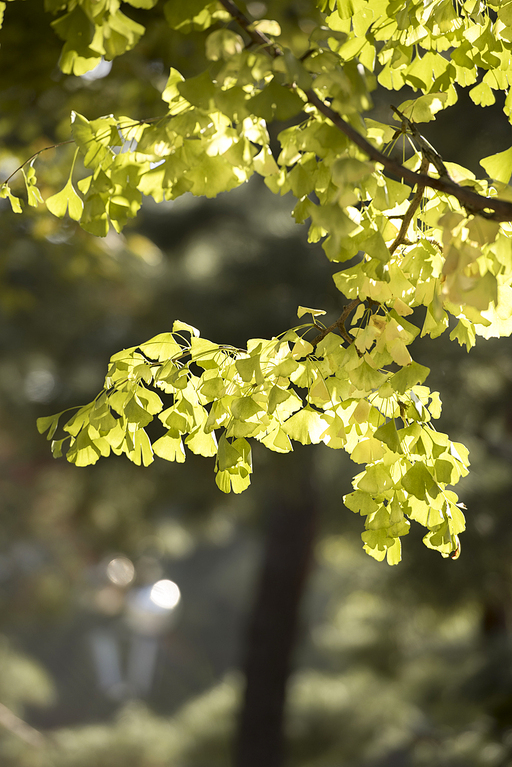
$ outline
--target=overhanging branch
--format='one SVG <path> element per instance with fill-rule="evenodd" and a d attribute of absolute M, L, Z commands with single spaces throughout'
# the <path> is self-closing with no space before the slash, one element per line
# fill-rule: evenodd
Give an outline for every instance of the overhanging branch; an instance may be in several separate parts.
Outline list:
<path fill-rule="evenodd" d="M 502 199 L 485 197 L 466 187 L 461 186 L 445 176 L 437 178 L 410 170 L 392 158 L 387 156 L 369 142 L 317 95 L 312 88 L 305 92 L 308 102 L 326 117 L 372 160 L 380 164 L 392 175 L 412 185 L 428 187 L 453 196 L 464 206 L 469 213 L 476 214 L 495 221 L 512 221 L 512 203 Z M 248 17 L 244 15 L 232 0 L 218 0 L 247 33 L 253 42 L 275 58 L 282 54 L 281 50 L 264 34 L 258 31 Z"/>

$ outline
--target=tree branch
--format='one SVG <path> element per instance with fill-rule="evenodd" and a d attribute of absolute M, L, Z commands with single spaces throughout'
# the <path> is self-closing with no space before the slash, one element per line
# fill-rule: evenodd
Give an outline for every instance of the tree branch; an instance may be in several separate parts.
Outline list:
<path fill-rule="evenodd" d="M 349 336 L 345 327 L 345 322 L 350 314 L 361 302 L 359 298 L 355 298 L 350 303 L 345 306 L 338 320 L 330 326 L 322 330 L 310 343 L 315 347 L 326 336 L 330 333 L 339 330 L 341 335 L 350 345 L 355 340 Z"/>
<path fill-rule="evenodd" d="M 512 221 L 512 203 L 504 200 L 482 196 L 467 187 L 460 186 L 445 176 L 437 178 L 410 170 L 392 158 L 385 155 L 376 147 L 371 144 L 315 93 L 312 88 L 305 92 L 308 102 L 326 117 L 372 160 L 382 165 L 392 175 L 412 185 L 428 187 L 453 196 L 472 214 L 478 214 L 486 218 L 497 221 Z M 218 0 L 246 32 L 254 43 L 260 46 L 274 58 L 282 54 L 278 46 L 255 28 L 249 18 L 245 16 L 231 0 Z"/>
<path fill-rule="evenodd" d="M 416 192 L 406 212 L 403 217 L 401 226 L 398 234 L 394 241 L 389 248 L 391 256 L 400 244 L 405 244 L 406 236 L 409 225 L 413 217 L 421 202 L 425 187 L 424 185 L 418 184 Z M 426 173 L 430 163 L 428 158 L 424 155 L 420 167 L 420 174 Z"/>

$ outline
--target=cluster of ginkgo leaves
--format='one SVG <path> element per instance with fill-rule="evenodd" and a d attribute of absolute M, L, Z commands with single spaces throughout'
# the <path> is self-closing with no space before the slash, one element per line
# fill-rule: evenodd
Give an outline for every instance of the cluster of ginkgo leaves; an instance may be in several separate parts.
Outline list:
<path fill-rule="evenodd" d="M 368 312 L 361 303 L 358 311 L 371 314 L 365 331 L 356 334 L 355 342 L 347 347 L 338 335 L 327 334 L 314 346 L 304 335 L 318 325 L 307 323 L 275 339 L 250 339 L 246 350 L 219 345 L 200 337 L 198 330 L 177 320 L 171 333 L 164 333 L 141 345 L 112 356 L 103 391 L 90 404 L 80 408 L 64 425 L 65 438 L 53 439 L 62 413 L 38 420 L 40 432 L 48 431 L 54 456 L 60 456 L 65 445 L 68 460 L 81 467 L 95 462 L 102 456 L 124 454 L 138 465 L 150 465 L 155 455 L 170 461 L 184 462 L 185 447 L 196 454 L 215 458 L 216 483 L 223 492 L 241 492 L 249 486 L 252 469 L 251 448 L 247 438 L 254 438 L 274 452 L 291 452 L 293 440 L 308 445 L 322 442 L 332 448 L 345 448 L 355 462 L 367 465 L 354 479 L 354 491 L 344 499 L 349 508 L 366 516 L 365 549 L 379 560 L 386 556 L 392 565 L 401 559 L 400 537 L 409 531 L 409 519 L 415 519 L 428 529 L 424 542 L 446 555 L 459 549 L 458 535 L 465 527 L 455 494 L 446 488 L 467 473 L 467 450 L 433 428 L 430 419 L 440 417 L 440 397 L 422 384 L 429 370 L 412 361 L 393 374 L 376 368 L 376 362 L 391 361 L 419 331 L 393 311 Z M 162 435 L 150 438 L 147 430 L 156 415 L 160 419 Z M 300 308 L 298 314 L 323 312 Z M 162 396 L 171 403 L 164 409 Z"/>
<path fill-rule="evenodd" d="M 366 464 L 345 504 L 366 517 L 365 548 L 372 556 L 394 563 L 400 560 L 400 541 L 413 518 L 428 529 L 424 542 L 444 555 L 457 555 L 464 519 L 450 486 L 467 472 L 467 451 L 431 426 L 440 413 L 440 398 L 422 385 L 429 371 L 412 360 L 408 347 L 419 333 L 436 337 L 449 327 L 449 314 L 457 320 L 449 336 L 470 349 L 477 335 L 500 336 L 512 333 L 512 215 L 495 213 L 494 200 L 511 201 L 512 147 L 481 161 L 487 180 L 439 156 L 417 127 L 456 104 L 459 88 L 466 88 L 477 106 L 492 105 L 496 89 L 506 91 L 504 113 L 511 119 L 512 1 L 318 0 L 322 18 L 301 50 L 282 36 L 275 19 L 251 20 L 230 0 L 175 2 L 165 4 L 166 21 L 174 30 L 203 37 L 208 68 L 189 79 L 172 67 L 162 95 L 166 115 L 141 121 L 113 115 L 92 120 L 73 112 L 70 131 L 77 148 L 67 183 L 44 202 L 51 213 L 62 218 L 67 214 L 89 232 L 103 237 L 112 225 L 118 232 L 138 212 L 144 196 L 166 201 L 187 193 L 211 197 L 241 185 L 257 172 L 274 194 L 294 194 L 296 222 L 310 220 L 309 240 L 320 241 L 331 262 L 352 264 L 333 275 L 337 287 L 355 308 L 350 332 L 344 327 L 350 313 L 326 329 L 315 320 L 272 340 L 251 340 L 244 351 L 202 340 L 196 330 L 177 322 L 171 332 L 112 357 L 103 392 L 64 424 L 65 438 L 52 441 L 53 453 L 85 466 L 114 451 L 147 466 L 154 454 L 168 460 L 184 461 L 186 450 L 215 458 L 216 482 L 222 490 L 240 492 L 248 486 L 252 469 L 249 437 L 280 453 L 292 450 L 291 440 L 346 449 L 356 463 Z M 64 72 L 79 75 L 133 47 L 144 30 L 121 12 L 119 0 L 46 0 L 57 34 L 65 40 L 60 65 Z M 372 106 L 371 93 L 377 86 L 398 90 L 407 84 L 419 94 L 395 108 L 397 123 L 391 126 L 363 116 Z M 24 171 L 29 206 L 42 203 L 33 160 Z M 399 139 L 408 145 L 407 159 L 391 168 L 396 178 L 389 178 L 388 154 Z M 280 152 L 272 153 L 267 123 L 289 121 L 278 136 Z M 145 430 L 156 415 L 168 431 L 154 440 Z M 52 440 L 61 416 L 38 421 Z M 5 182 L 0 191 L 20 213 L 22 204 Z M 425 307 L 418 327 L 405 319 L 419 307 Z M 128 0 L 133 7 L 151 9 L 156 0 Z M 161 393 L 171 397 L 165 411 Z"/>

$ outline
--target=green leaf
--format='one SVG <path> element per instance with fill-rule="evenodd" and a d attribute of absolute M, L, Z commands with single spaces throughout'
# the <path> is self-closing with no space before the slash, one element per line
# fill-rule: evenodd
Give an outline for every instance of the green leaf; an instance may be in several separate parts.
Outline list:
<path fill-rule="evenodd" d="M 272 19 L 260 19 L 256 21 L 251 25 L 258 31 L 266 35 L 277 36 L 281 36 L 281 28 L 278 22 Z"/>
<path fill-rule="evenodd" d="M 361 490 L 356 490 L 342 498 L 346 506 L 351 510 L 364 516 L 374 513 L 379 508 L 379 504 L 375 502 L 371 495 Z"/>
<path fill-rule="evenodd" d="M 463 318 L 461 318 L 453 330 L 451 331 L 449 336 L 450 340 L 457 340 L 460 346 L 464 346 L 465 345 L 468 352 L 475 344 L 475 329 L 472 323 L 468 322 Z"/>
<path fill-rule="evenodd" d="M 373 233 L 371 237 L 364 243 L 364 248 L 367 254 L 373 258 L 377 259 L 383 263 L 387 263 L 390 258 L 390 252 L 386 245 L 381 233 L 377 231 Z"/>
<path fill-rule="evenodd" d="M 62 447 L 67 438 L 65 438 L 58 440 L 52 440 L 51 445 L 52 457 L 57 458 L 62 457 L 63 453 L 62 452 Z"/>
<path fill-rule="evenodd" d="M 435 115 L 441 110 L 445 108 L 448 98 L 448 94 L 440 92 L 438 93 L 431 93 L 421 96 L 416 99 L 403 102 L 399 105 L 399 110 L 412 121 L 416 123 L 422 123 L 429 122 L 435 119 Z M 396 115 L 394 119 L 399 119 Z"/>
<path fill-rule="evenodd" d="M 21 200 L 17 197 L 12 194 L 10 189 L 6 183 L 0 189 L 0 198 L 8 198 L 12 209 L 14 213 L 22 213 Z"/>
<path fill-rule="evenodd" d="M 259 356 L 251 356 L 237 359 L 235 363 L 236 368 L 243 381 L 247 383 L 254 381 L 258 384 L 263 383 L 264 379 L 261 371 L 260 360 Z"/>
<path fill-rule="evenodd" d="M 150 360 L 157 360 L 159 361 L 168 360 L 181 354 L 183 351 L 182 347 L 174 340 L 172 333 L 163 333 L 156 336 L 143 344 L 139 347 L 145 356 Z"/>
<path fill-rule="evenodd" d="M 168 103 L 180 97 L 180 92 L 178 86 L 179 84 L 184 82 L 185 79 L 179 71 L 172 67 L 171 67 L 169 76 L 165 87 L 162 93 L 162 99 Z"/>
<path fill-rule="evenodd" d="M 93 442 L 86 431 L 82 430 L 78 435 L 76 439 L 69 449 L 66 456 L 68 461 L 75 464 L 76 466 L 83 467 L 95 464 L 101 456 L 101 453 L 96 440 Z"/>
<path fill-rule="evenodd" d="M 179 320 L 175 320 L 173 324 L 172 333 L 179 333 L 180 331 L 184 331 L 189 332 L 191 336 L 195 337 L 199 337 L 200 333 L 198 329 L 188 323 Z"/>
<path fill-rule="evenodd" d="M 236 54 L 241 53 L 244 47 L 244 42 L 241 36 L 232 30 L 226 29 L 218 29 L 208 35 L 206 42 L 206 54 L 207 58 L 213 61 L 217 61 L 223 59 L 227 59 Z"/>
<path fill-rule="evenodd" d="M 267 122 L 271 122 L 275 120 L 285 121 L 293 117 L 303 110 L 304 103 L 298 94 L 281 85 L 274 79 L 257 95 L 248 100 L 247 107 L 256 115 L 260 116 Z"/>
<path fill-rule="evenodd" d="M 389 449 L 396 453 L 402 453 L 399 436 L 396 427 L 395 419 L 390 419 L 388 422 L 380 426 L 374 433 L 374 437 L 383 442 L 389 447 Z"/>
<path fill-rule="evenodd" d="M 240 460 L 241 456 L 235 446 L 226 439 L 225 433 L 223 433 L 219 439 L 218 448 L 218 461 L 219 469 L 221 472 L 237 465 Z"/>
<path fill-rule="evenodd" d="M 177 83 L 177 89 L 182 96 L 191 104 L 201 109 L 208 110 L 212 105 L 216 89 L 207 70 L 199 75 Z"/>
<path fill-rule="evenodd" d="M 167 22 L 171 28 L 183 32 L 189 32 L 193 29 L 205 29 L 209 27 L 219 13 L 215 13 L 217 9 L 217 3 L 210 0 L 169 0 L 164 7 L 164 11 Z M 225 17 L 229 15 L 224 13 Z"/>
<path fill-rule="evenodd" d="M 170 461 L 175 461 L 182 464 L 185 460 L 185 453 L 181 437 L 178 431 L 174 429 L 170 429 L 165 435 L 152 444 L 153 450 L 156 455 L 165 460 Z"/>
<path fill-rule="evenodd" d="M 258 436 L 259 441 L 272 451 L 284 453 L 292 451 L 293 449 L 289 436 L 284 432 L 282 428 L 278 427 L 261 437 Z"/>
<path fill-rule="evenodd" d="M 202 427 L 198 427 L 186 437 L 185 442 L 187 446 L 194 454 L 201 455 L 205 457 L 211 457 L 217 454 L 218 447 L 215 432 L 205 433 Z"/>
<path fill-rule="evenodd" d="M 72 184 L 70 179 L 61 191 L 47 198 L 45 202 L 48 209 L 52 214 L 59 218 L 63 218 L 68 211 L 71 219 L 79 221 L 81 217 L 83 209 L 83 201 L 77 193 Z"/>
<path fill-rule="evenodd" d="M 242 420 L 246 420 L 262 412 L 262 407 L 251 397 L 244 397 L 234 400 L 231 406 L 231 410 L 236 419 Z"/>
<path fill-rule="evenodd" d="M 347 157 L 336 160 L 333 164 L 331 169 L 333 181 L 339 186 L 343 186 L 356 183 L 370 175 L 373 170 L 373 163 L 367 162 L 363 162 L 354 158 Z"/>
<path fill-rule="evenodd" d="M 377 495 L 389 489 L 393 486 L 393 482 L 388 471 L 382 464 L 373 464 L 368 467 L 365 472 L 362 473 L 357 480 L 357 489 L 373 495 Z"/>
<path fill-rule="evenodd" d="M 148 9 L 153 8 L 157 4 L 158 0 L 124 0 L 132 6 L 137 8 Z"/>
<path fill-rule="evenodd" d="M 389 383 L 397 394 L 404 394 L 414 386 L 422 383 L 427 377 L 430 372 L 430 369 L 413 361 L 411 364 L 404 367 L 389 379 Z"/>
<path fill-rule="evenodd" d="M 310 314 L 314 317 L 324 315 L 326 314 L 326 311 L 318 309 L 314 309 L 306 307 L 299 306 L 297 310 L 297 315 L 299 319 L 306 314 Z"/>
<path fill-rule="evenodd" d="M 138 404 L 135 397 L 132 396 L 124 407 L 122 413 L 129 423 L 137 424 L 139 427 L 143 427 L 149 424 L 152 420 L 152 415 L 148 413 L 145 409 Z"/>
<path fill-rule="evenodd" d="M 370 463 L 379 460 L 385 455 L 386 451 L 381 442 L 373 437 L 369 437 L 369 438 L 359 441 L 351 452 L 351 459 L 356 463 Z"/>
<path fill-rule="evenodd" d="M 359 366 L 349 371 L 348 375 L 353 384 L 357 387 L 358 390 L 369 393 L 383 384 L 386 379 L 386 374 L 374 369 L 364 360 Z"/>
<path fill-rule="evenodd" d="M 487 157 L 481 160 L 480 164 L 488 174 L 490 178 L 508 184 L 512 175 L 512 146 L 509 149 Z"/>
<path fill-rule="evenodd" d="M 39 190 L 37 187 L 37 180 L 34 168 L 31 163 L 27 169 L 23 168 L 21 170 L 25 183 L 27 194 L 27 198 L 28 204 L 32 207 L 37 207 L 39 203 L 43 203 L 43 199 Z"/>
<path fill-rule="evenodd" d="M 60 413 L 46 417 L 38 418 L 36 422 L 38 431 L 41 435 L 48 431 L 47 439 L 51 441 L 58 426 L 59 420 L 64 411 L 61 411 Z"/>
<path fill-rule="evenodd" d="M 58 36 L 72 46 L 74 50 L 83 54 L 88 50 L 89 45 L 93 40 L 95 28 L 93 23 L 90 20 L 80 5 L 76 5 L 72 11 L 52 22 L 51 25 Z"/>
<path fill-rule="evenodd" d="M 313 410 L 309 405 L 292 415 L 284 424 L 282 428 L 290 438 L 303 444 L 316 444 L 320 442 L 323 434 L 330 425 L 318 411 Z"/>
<path fill-rule="evenodd" d="M 486 82 L 481 82 L 469 91 L 469 95 L 474 103 L 483 107 L 490 106 L 494 104 L 496 100 L 492 90 Z"/>
<path fill-rule="evenodd" d="M 421 461 L 416 461 L 406 473 L 402 479 L 402 486 L 406 491 L 420 500 L 424 500 L 427 492 L 431 490 L 435 485 L 434 479 L 426 467 Z"/>

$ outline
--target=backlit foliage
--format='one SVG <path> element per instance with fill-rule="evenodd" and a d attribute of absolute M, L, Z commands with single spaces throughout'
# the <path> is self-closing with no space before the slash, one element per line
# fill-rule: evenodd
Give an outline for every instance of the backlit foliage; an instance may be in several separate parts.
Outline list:
<path fill-rule="evenodd" d="M 441 411 L 440 396 L 424 385 L 429 371 L 412 359 L 409 347 L 417 335 L 437 337 L 451 326 L 450 338 L 471 349 L 477 335 L 499 337 L 512 332 L 512 195 L 508 184 L 512 171 L 512 147 L 482 160 L 483 178 L 441 156 L 422 135 L 421 125 L 454 106 L 463 87 L 481 108 L 494 104 L 496 90 L 505 91 L 505 115 L 512 117 L 512 2 L 482 1 L 318 0 L 321 22 L 312 29 L 307 50 L 281 43 L 281 28 L 273 18 L 253 21 L 231 2 L 169 1 L 164 6 L 167 23 L 178 32 L 203 35 L 208 67 L 188 80 L 172 67 L 162 95 L 164 115 L 140 121 L 120 115 L 91 120 L 74 112 L 71 117 L 71 135 L 77 151 L 66 185 L 44 202 L 53 216 L 70 216 L 92 235 L 105 236 L 111 226 L 118 232 L 137 213 L 145 195 L 161 202 L 189 193 L 211 197 L 242 185 L 255 173 L 263 176 L 270 192 L 295 196 L 294 220 L 309 223 L 309 240 L 321 242 L 327 258 L 340 266 L 333 280 L 348 302 L 337 322 L 326 328 L 319 320 L 324 311 L 299 307 L 298 316 L 312 319 L 272 339 L 251 339 L 244 350 L 207 341 L 195 329 L 177 320 L 171 331 L 112 356 L 102 393 L 76 412 L 38 420 L 40 432 L 48 432 L 54 454 L 83 467 L 111 454 L 124 454 L 137 464 L 149 465 L 155 457 L 183 463 L 187 450 L 214 459 L 216 483 L 223 492 L 246 490 L 252 474 L 250 438 L 279 453 L 293 450 L 293 441 L 345 449 L 361 467 L 345 506 L 365 517 L 364 550 L 395 565 L 401 558 L 401 541 L 413 520 L 426 527 L 425 544 L 446 556 L 458 557 L 465 516 L 451 486 L 467 473 L 468 451 L 433 426 Z M 145 30 L 122 12 L 119 0 L 46 0 L 47 11 L 56 14 L 55 32 L 65 41 L 59 65 L 64 72 L 79 75 L 133 47 Z M 376 87 L 399 90 L 407 84 L 417 96 L 397 105 L 392 126 L 366 117 Z M 23 168 L 29 206 L 42 203 L 33 160 Z M 272 153 L 267 125 L 273 121 L 289 122 L 279 134 L 280 151 Z M 389 155 L 396 141 L 408 144 L 408 155 L 402 164 Z M 5 182 L 0 192 L 18 213 L 23 205 Z M 130 0 L 130 6 L 150 10 L 155 0 Z M 60 423 L 66 436 L 54 438 Z"/>

